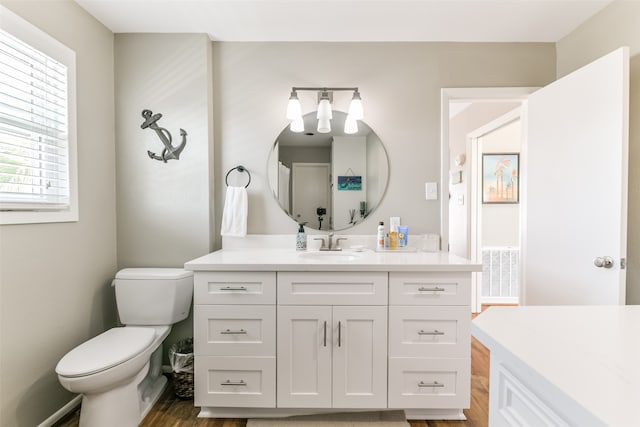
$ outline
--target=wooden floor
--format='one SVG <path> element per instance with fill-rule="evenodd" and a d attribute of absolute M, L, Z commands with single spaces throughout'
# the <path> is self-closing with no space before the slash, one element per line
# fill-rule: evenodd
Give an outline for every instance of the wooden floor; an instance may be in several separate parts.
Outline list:
<path fill-rule="evenodd" d="M 471 365 L 471 408 L 463 410 L 468 420 L 464 421 L 428 421 L 410 420 L 411 427 L 481 427 L 488 426 L 489 371 L 489 351 L 472 336 Z M 192 400 L 181 400 L 176 398 L 170 385 L 140 425 L 142 427 L 245 427 L 247 419 L 222 419 L 196 418 L 200 408 L 194 406 Z M 58 423 L 55 427 L 78 427 L 79 411 L 75 411 L 69 418 Z"/>

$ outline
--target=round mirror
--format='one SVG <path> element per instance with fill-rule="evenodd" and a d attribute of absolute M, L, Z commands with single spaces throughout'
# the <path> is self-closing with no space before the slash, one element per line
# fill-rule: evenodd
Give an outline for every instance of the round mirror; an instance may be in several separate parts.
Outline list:
<path fill-rule="evenodd" d="M 304 131 L 299 133 L 292 132 L 287 125 L 276 140 L 269 157 L 268 171 L 271 190 L 282 209 L 298 223 L 305 223 L 308 228 L 327 231 L 345 230 L 364 220 L 380 203 L 386 190 L 389 170 L 387 156 L 382 142 L 371 128 L 361 121 L 357 122 L 358 132 L 345 135 L 344 128 L 346 113 L 334 110 L 329 133 L 317 133 L 316 111 L 304 115 Z"/>

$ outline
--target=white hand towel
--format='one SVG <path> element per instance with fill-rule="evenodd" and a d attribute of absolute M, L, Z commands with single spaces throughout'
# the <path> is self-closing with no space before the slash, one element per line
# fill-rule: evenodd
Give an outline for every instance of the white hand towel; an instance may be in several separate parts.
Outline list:
<path fill-rule="evenodd" d="M 223 211 L 221 229 L 221 235 L 225 236 L 242 237 L 246 236 L 247 226 L 247 213 L 248 209 L 247 192 L 245 187 L 238 187 L 228 186 L 226 192 L 225 203 Z"/>

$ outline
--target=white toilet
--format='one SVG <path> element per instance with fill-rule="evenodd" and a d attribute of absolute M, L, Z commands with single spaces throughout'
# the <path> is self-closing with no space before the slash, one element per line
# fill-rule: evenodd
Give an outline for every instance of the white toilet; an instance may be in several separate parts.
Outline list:
<path fill-rule="evenodd" d="M 132 427 L 138 425 L 159 397 L 166 386 L 167 380 L 162 374 L 162 343 L 171 330 L 171 325 L 185 319 L 189 314 L 193 291 L 193 273 L 182 269 L 162 268 L 123 269 L 117 273 L 114 281 L 116 300 L 120 321 L 127 326 L 113 328 L 74 348 L 61 359 L 55 369 L 61 384 L 69 391 L 83 394 L 80 421 L 80 427 Z"/>

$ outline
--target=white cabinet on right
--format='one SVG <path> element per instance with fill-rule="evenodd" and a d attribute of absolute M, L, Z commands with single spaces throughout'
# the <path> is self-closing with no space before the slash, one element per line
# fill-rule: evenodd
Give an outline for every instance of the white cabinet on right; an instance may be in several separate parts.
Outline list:
<path fill-rule="evenodd" d="M 389 335 L 388 352 L 389 356 L 388 407 L 408 409 L 408 416 L 411 410 L 418 414 L 422 411 L 457 409 L 462 418 L 462 408 L 470 408 L 470 323 L 471 317 L 470 300 L 470 273 L 456 272 L 389 272 Z"/>

